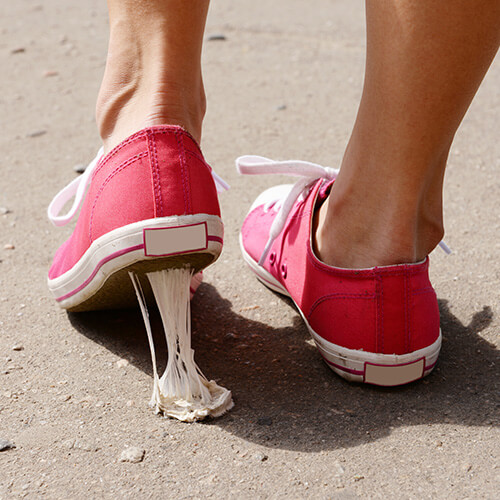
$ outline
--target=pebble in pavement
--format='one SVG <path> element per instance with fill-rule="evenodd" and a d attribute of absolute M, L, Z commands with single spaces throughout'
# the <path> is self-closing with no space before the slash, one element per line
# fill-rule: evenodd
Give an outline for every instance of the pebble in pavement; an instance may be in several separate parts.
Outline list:
<path fill-rule="evenodd" d="M 212 34 L 207 37 L 207 41 L 226 41 L 227 39 L 227 37 L 223 34 Z"/>
<path fill-rule="evenodd" d="M 5 439 L 0 438 L 0 452 L 15 448 L 15 444 Z"/>
<path fill-rule="evenodd" d="M 126 462 L 137 463 L 142 462 L 143 458 L 144 458 L 145 450 L 138 447 L 132 446 L 123 450 L 120 457 L 120 462 Z"/>
<path fill-rule="evenodd" d="M 27 134 L 27 137 L 30 138 L 34 138 L 39 137 L 46 134 L 48 132 L 45 130 L 36 130 L 32 132 Z"/>
<path fill-rule="evenodd" d="M 268 456 L 262 453 L 259 452 L 254 455 L 255 460 L 262 462 L 266 461 L 268 458 Z"/>
<path fill-rule="evenodd" d="M 76 165 L 73 168 L 73 170 L 77 173 L 81 174 L 85 171 L 87 166 L 84 164 L 81 163 Z"/>

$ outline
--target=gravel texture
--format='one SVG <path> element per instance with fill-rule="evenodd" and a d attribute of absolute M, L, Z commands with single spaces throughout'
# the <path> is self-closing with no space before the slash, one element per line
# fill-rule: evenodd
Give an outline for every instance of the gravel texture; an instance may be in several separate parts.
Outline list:
<path fill-rule="evenodd" d="M 220 419 L 189 425 L 156 416 L 147 406 L 153 382 L 148 344 L 139 310 L 70 314 L 59 309 L 46 290 L 46 274 L 57 246 L 70 234 L 71 228 L 55 229 L 46 219 L 46 208 L 53 195 L 76 175 L 72 167 L 92 160 L 99 145 L 94 119 L 94 104 L 105 62 L 107 38 L 106 6 L 104 1 L 27 0 L 4 3 L 0 17 L 1 109 L 2 114 L 0 208 L 0 246 L 0 432 L 17 446 L 0 454 L 0 499 L 21 498 L 291 498 L 349 499 L 360 498 L 497 498 L 500 490 L 499 376 L 500 286 L 500 142 L 497 137 L 500 100 L 500 63 L 494 63 L 459 131 L 450 156 L 445 193 L 446 242 L 454 249 L 450 257 L 436 251 L 432 257 L 432 278 L 439 298 L 444 344 L 438 367 L 428 379 L 402 388 L 383 389 L 345 383 L 325 366 L 292 304 L 262 287 L 244 266 L 237 243 L 238 229 L 254 197 L 281 178 L 240 178 L 234 170 L 234 159 L 241 154 L 258 154 L 278 159 L 305 159 L 326 165 L 338 166 L 356 114 L 364 66 L 364 9 L 361 0 L 288 0 L 241 2 L 222 0 L 213 2 L 205 36 L 225 37 L 206 44 L 203 54 L 208 105 L 202 149 L 211 165 L 233 188 L 220 196 L 225 224 L 225 248 L 219 261 L 209 269 L 193 303 L 193 344 L 201 371 L 232 391 L 236 407 Z M 119 461 L 127 443 L 148 451 L 142 462 L 132 464 Z M 159 327 L 159 317 L 152 313 L 153 324 Z"/>

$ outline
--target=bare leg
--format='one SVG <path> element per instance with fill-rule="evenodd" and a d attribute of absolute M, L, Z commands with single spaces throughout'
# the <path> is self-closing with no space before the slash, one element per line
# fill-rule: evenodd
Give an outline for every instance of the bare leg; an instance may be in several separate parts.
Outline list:
<path fill-rule="evenodd" d="M 199 141 L 206 104 L 201 71 L 201 55 L 203 36 L 209 0 L 108 0 L 110 23 L 110 37 L 107 64 L 96 108 L 97 123 L 104 143 L 105 151 L 109 150 L 131 134 L 147 126 L 162 124 L 175 124 L 183 126 Z"/>
<path fill-rule="evenodd" d="M 500 44 L 500 3 L 496 0 L 473 1 L 467 0 L 449 0 L 442 2 L 431 0 L 378 0 L 366 2 L 367 18 L 367 56 L 364 88 L 356 122 L 343 161 L 341 171 L 330 196 L 317 215 L 316 249 L 323 262 L 339 267 L 358 268 L 420 261 L 432 250 L 443 236 L 442 197 L 443 178 L 449 150 L 456 131 Z"/>

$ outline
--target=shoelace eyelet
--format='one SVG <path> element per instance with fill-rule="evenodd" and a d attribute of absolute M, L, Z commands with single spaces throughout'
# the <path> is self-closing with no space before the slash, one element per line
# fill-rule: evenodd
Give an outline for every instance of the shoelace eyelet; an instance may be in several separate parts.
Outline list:
<path fill-rule="evenodd" d="M 276 260 L 276 254 L 277 253 L 273 252 L 269 255 L 269 259 L 270 265 L 274 265 L 274 264 Z"/>
<path fill-rule="evenodd" d="M 286 263 L 285 263 L 281 265 L 281 273 L 283 278 L 286 279 L 287 275 L 287 267 Z"/>

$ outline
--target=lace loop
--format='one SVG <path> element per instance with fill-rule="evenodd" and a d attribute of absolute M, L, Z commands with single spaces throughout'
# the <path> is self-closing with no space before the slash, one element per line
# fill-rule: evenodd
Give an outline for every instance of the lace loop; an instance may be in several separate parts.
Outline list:
<path fill-rule="evenodd" d="M 77 177 L 72 181 L 55 196 L 49 205 L 47 212 L 49 220 L 56 226 L 61 226 L 65 225 L 71 221 L 79 209 L 84 198 L 93 172 L 99 163 L 103 155 L 103 148 L 100 148 L 96 156 L 81 175 Z M 70 199 L 75 198 L 72 206 L 68 212 L 64 215 L 59 215 L 62 209 Z"/>
<path fill-rule="evenodd" d="M 230 185 L 226 182 L 217 174 L 212 169 L 211 172 L 213 178 L 215 183 L 216 187 L 218 193 L 221 193 L 230 189 Z"/>

